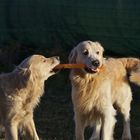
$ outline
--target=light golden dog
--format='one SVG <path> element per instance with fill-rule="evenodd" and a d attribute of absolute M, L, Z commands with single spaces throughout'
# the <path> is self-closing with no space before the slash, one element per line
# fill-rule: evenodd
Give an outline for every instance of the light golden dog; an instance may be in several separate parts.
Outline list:
<path fill-rule="evenodd" d="M 2 124 L 5 128 L 5 139 L 8 140 L 18 140 L 18 129 L 21 128 L 26 131 L 27 137 L 30 140 L 39 140 L 36 130 L 33 118 L 33 111 L 36 106 L 39 102 L 40 98 L 43 94 L 44 90 L 44 81 L 48 79 L 48 78 L 56 73 L 52 69 L 61 62 L 59 62 L 59 57 L 55 57 L 47 58 L 41 55 L 32 55 L 24 60 L 21 64 L 17 66 L 15 70 L 9 73 L 3 74 L 0 75 L 0 120 Z"/>
<path fill-rule="evenodd" d="M 124 121 L 124 125 L 122 137 L 123 140 L 131 140 L 130 123 L 130 106 L 132 98 L 132 93 L 130 88 L 129 81 L 140 85 L 140 60 L 135 58 L 124 58 L 116 59 L 112 58 L 108 59 L 103 58 L 103 52 L 104 50 L 100 43 L 96 42 L 89 41 L 85 41 L 78 44 L 71 52 L 69 56 L 69 63 L 82 63 L 86 65 L 86 69 L 75 69 L 71 70 L 70 78 L 72 85 L 72 99 L 74 107 L 75 119 L 75 130 L 76 140 L 84 140 L 84 130 L 86 126 L 96 124 L 92 135 L 90 140 L 99 140 L 100 138 L 103 140 L 113 140 L 113 129 L 116 121 L 115 116 L 116 112 L 113 105 L 115 105 L 123 115 Z M 102 127 L 102 132 L 101 130 Z"/>

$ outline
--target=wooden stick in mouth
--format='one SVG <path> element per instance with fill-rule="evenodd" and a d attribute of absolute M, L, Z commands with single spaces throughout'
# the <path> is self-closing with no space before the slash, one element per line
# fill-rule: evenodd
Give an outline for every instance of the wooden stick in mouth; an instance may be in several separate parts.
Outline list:
<path fill-rule="evenodd" d="M 85 68 L 85 65 L 83 64 L 61 64 L 57 65 L 54 69 L 76 69 Z"/>

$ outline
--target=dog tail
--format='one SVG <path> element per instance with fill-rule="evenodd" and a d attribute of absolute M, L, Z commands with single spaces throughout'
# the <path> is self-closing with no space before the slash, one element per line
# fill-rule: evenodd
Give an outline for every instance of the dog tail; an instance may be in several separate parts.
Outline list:
<path fill-rule="evenodd" d="M 130 74 L 132 75 L 129 77 L 130 81 L 140 86 L 140 72 L 138 73 L 134 72 Z"/>
<path fill-rule="evenodd" d="M 130 82 L 131 82 L 135 84 L 140 86 L 140 59 L 134 58 L 123 58 L 122 61 L 126 68 L 128 73 Z"/>

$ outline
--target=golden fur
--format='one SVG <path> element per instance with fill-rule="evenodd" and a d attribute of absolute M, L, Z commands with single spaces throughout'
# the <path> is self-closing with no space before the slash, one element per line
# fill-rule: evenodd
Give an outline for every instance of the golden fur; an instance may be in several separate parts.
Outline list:
<path fill-rule="evenodd" d="M 37 104 L 44 91 L 44 81 L 48 79 L 48 77 L 56 73 L 51 70 L 59 63 L 58 57 L 46 58 L 44 56 L 40 55 L 32 55 L 24 60 L 15 70 L 9 73 L 1 74 L 0 77 L 0 119 L 1 123 L 5 128 L 5 139 L 8 140 L 18 140 L 18 129 L 21 128 L 26 131 L 27 135 L 27 138 L 31 140 L 39 140 L 38 136 L 36 132 L 35 125 L 33 119 L 33 111 Z"/>
<path fill-rule="evenodd" d="M 90 72 L 86 71 L 86 69 L 75 69 L 71 70 L 70 78 L 72 85 L 72 99 L 74 107 L 75 119 L 75 130 L 76 140 L 84 140 L 84 130 L 86 126 L 95 124 L 95 129 L 90 139 L 91 140 L 99 140 L 101 135 L 102 140 L 113 140 L 113 130 L 115 123 L 115 110 L 113 106 L 114 104 L 123 115 L 124 119 L 124 126 L 122 138 L 124 140 L 130 140 L 131 138 L 129 119 L 130 106 L 132 98 L 131 90 L 129 85 L 129 81 L 133 82 L 140 85 L 140 60 L 135 58 L 120 58 L 116 59 L 112 58 L 108 59 L 103 58 L 103 49 L 101 45 L 97 42 L 85 41 L 78 44 L 71 52 L 69 56 L 69 63 L 84 63 L 90 70 Z M 99 65 L 98 67 L 102 67 L 98 73 L 96 70 L 97 68 L 93 65 L 95 60 L 99 60 Z M 102 133 L 100 134 L 101 126 L 102 128 Z M 128 75 L 130 75 L 130 80 L 128 76 Z"/>

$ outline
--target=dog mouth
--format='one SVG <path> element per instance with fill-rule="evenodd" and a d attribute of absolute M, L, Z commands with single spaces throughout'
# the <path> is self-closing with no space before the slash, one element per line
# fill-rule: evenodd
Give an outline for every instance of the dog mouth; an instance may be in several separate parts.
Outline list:
<path fill-rule="evenodd" d="M 89 73 L 93 74 L 98 72 L 99 70 L 99 68 L 98 67 L 94 68 L 96 67 L 91 68 L 86 66 L 84 69 L 87 73 Z"/>
<path fill-rule="evenodd" d="M 55 69 L 55 67 L 59 64 L 57 64 L 51 69 L 50 73 L 54 73 L 55 74 L 61 71 L 59 70 L 61 69 Z"/>
<path fill-rule="evenodd" d="M 57 73 L 61 70 L 59 69 L 55 69 L 55 67 L 49 72 L 52 73 Z"/>

